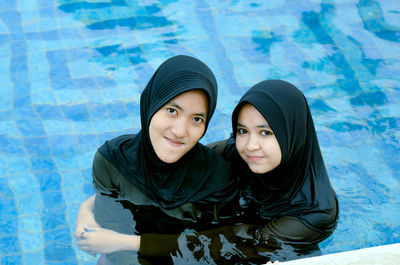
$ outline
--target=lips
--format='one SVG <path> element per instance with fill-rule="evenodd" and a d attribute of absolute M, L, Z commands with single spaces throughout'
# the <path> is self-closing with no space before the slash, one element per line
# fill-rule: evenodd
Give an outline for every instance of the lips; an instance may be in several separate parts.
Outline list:
<path fill-rule="evenodd" d="M 248 161 L 251 162 L 256 162 L 262 159 L 263 157 L 263 156 L 247 155 L 246 156 Z"/>
<path fill-rule="evenodd" d="M 172 138 L 165 137 L 165 138 L 167 141 L 169 143 L 174 146 L 182 146 L 184 143 L 180 141 L 176 140 Z"/>

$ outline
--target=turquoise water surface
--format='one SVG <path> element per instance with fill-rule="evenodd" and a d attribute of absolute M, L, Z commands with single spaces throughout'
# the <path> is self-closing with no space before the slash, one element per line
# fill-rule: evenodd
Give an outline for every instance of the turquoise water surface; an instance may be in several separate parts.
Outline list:
<path fill-rule="evenodd" d="M 95 151 L 105 140 L 120 134 L 137 132 L 140 126 L 139 109 L 140 93 L 155 70 L 165 59 L 178 54 L 192 55 L 206 62 L 214 72 L 219 84 L 219 98 L 217 110 L 202 142 L 206 143 L 228 137 L 230 133 L 230 114 L 239 98 L 250 86 L 264 79 L 284 79 L 298 86 L 308 98 L 331 182 L 338 194 L 341 210 L 340 222 L 334 234 L 320 245 L 323 254 L 400 242 L 400 6 L 397 0 L 374 1 L 366 0 L 247 1 L 243 0 L 160 0 L 1 0 L 0 7 L 0 264 L 96 264 L 96 259 L 78 250 L 72 235 L 79 204 L 94 193 L 91 183 L 91 163 Z"/>

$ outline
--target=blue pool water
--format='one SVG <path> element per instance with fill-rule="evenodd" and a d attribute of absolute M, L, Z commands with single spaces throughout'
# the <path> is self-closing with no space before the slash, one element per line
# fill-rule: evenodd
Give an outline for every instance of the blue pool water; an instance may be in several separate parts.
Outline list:
<path fill-rule="evenodd" d="M 218 106 L 203 143 L 226 138 L 230 132 L 230 114 L 237 101 L 247 88 L 261 80 L 276 78 L 292 82 L 304 92 L 310 104 L 331 182 L 338 194 L 341 208 L 340 222 L 335 233 L 321 244 L 322 253 L 329 253 L 400 242 L 400 10 L 398 0 L 316 0 L 294 1 L 192 0 L 7 0 L 0 3 L 0 264 L 95 264 L 96 260 L 78 249 L 72 235 L 79 204 L 93 193 L 91 182 L 91 162 L 95 151 L 105 140 L 117 135 L 136 132 L 139 127 L 139 95 L 157 66 L 166 59 L 177 54 L 192 55 L 206 62 L 215 73 L 220 87 Z"/>

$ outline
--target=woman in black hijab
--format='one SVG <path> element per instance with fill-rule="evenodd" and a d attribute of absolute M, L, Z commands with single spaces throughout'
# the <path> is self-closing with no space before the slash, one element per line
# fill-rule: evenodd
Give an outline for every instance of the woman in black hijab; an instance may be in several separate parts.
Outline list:
<path fill-rule="evenodd" d="M 79 248 L 90 253 L 111 253 L 124 250 L 138 250 L 140 245 L 140 237 L 135 235 L 143 233 L 178 233 L 187 228 L 203 229 L 209 227 L 210 223 L 218 221 L 218 213 L 221 207 L 233 199 L 237 193 L 237 185 L 231 177 L 229 165 L 212 150 L 197 142 L 204 134 L 216 106 L 217 86 L 214 75 L 204 63 L 194 58 L 180 55 L 170 58 L 159 67 L 150 80 L 141 95 L 140 105 L 142 130 L 134 135 L 123 135 L 108 141 L 98 149 L 93 162 L 93 182 L 97 193 L 80 206 L 75 234 Z"/>
<path fill-rule="evenodd" d="M 241 203 L 241 215 L 243 222 L 254 221 L 264 226 L 258 231 L 261 238 L 265 235 L 272 235 L 286 243 L 317 243 L 328 237 L 336 227 L 338 219 L 338 204 L 335 192 L 330 183 L 320 149 L 312 117 L 306 100 L 302 92 L 290 83 L 280 80 L 265 80 L 250 88 L 240 100 L 232 115 L 232 123 L 233 135 L 226 143 L 222 154 L 226 160 L 230 162 L 234 171 L 238 173 L 239 179 Z"/>
<path fill-rule="evenodd" d="M 190 238 L 181 233 L 180 237 L 198 246 L 191 249 L 203 249 L 202 243 L 196 237 L 206 236 L 210 238 L 208 246 L 215 262 L 219 264 L 263 264 L 271 260 L 288 260 L 297 258 L 301 255 L 314 255 L 318 248 L 317 244 L 332 234 L 338 222 L 338 204 L 336 195 L 330 183 L 320 149 L 312 117 L 306 100 L 302 92 L 290 83 L 280 80 L 265 80 L 251 87 L 240 100 L 232 115 L 232 124 L 233 134 L 231 138 L 210 145 L 230 163 L 233 173 L 238 177 L 240 196 L 236 225 L 205 231 L 200 231 Z M 173 242 L 177 238 L 154 235 L 150 236 L 144 235 L 146 246 L 154 242 Z M 149 255 L 162 255 L 172 249 L 159 248 L 157 253 L 149 252 Z M 143 247 L 145 253 L 147 248 Z"/>

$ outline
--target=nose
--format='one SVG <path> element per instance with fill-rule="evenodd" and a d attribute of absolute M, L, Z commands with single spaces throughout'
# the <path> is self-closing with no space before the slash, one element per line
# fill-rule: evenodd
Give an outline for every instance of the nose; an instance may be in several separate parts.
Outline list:
<path fill-rule="evenodd" d="M 259 149 L 260 145 L 259 144 L 256 136 L 251 134 L 250 133 L 248 140 L 246 148 L 250 151 L 253 151 Z"/>
<path fill-rule="evenodd" d="M 187 125 L 188 127 L 186 120 L 183 118 L 177 118 L 174 122 L 171 128 L 171 132 L 173 133 L 175 137 L 179 138 L 183 138 L 187 133 Z"/>

